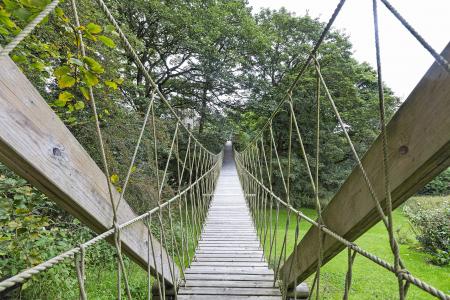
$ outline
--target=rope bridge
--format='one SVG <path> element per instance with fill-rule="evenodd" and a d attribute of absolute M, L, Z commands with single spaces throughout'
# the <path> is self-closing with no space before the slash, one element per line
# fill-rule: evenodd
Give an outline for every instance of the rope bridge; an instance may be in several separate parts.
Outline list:
<path fill-rule="evenodd" d="M 151 86 L 146 111 L 123 184 L 118 192 L 113 185 L 93 87 L 88 87 L 102 164 L 100 169 L 48 106 L 45 101 L 8 56 L 60 2 L 54 0 L 8 44 L 0 50 L 0 98 L 1 106 L 0 159 L 100 234 L 91 239 L 38 265 L 0 282 L 0 292 L 69 259 L 74 260 L 81 299 L 87 299 L 85 284 L 85 256 L 91 247 L 107 239 L 116 250 L 117 266 L 117 299 L 124 293 L 129 300 L 132 296 L 123 253 L 147 270 L 148 299 L 155 298 L 206 299 L 214 294 L 198 287 L 192 292 L 193 277 L 206 267 L 222 275 L 237 267 L 245 272 L 254 266 L 259 273 L 246 275 L 263 276 L 264 280 L 246 280 L 239 278 L 230 280 L 232 286 L 224 286 L 223 278 L 210 279 L 205 285 L 225 287 L 232 299 L 244 296 L 248 299 L 298 298 L 306 296 L 298 291 L 297 286 L 310 275 L 315 274 L 309 298 L 319 298 L 321 267 L 344 248 L 348 250 L 348 267 L 345 279 L 343 299 L 349 299 L 353 263 L 358 253 L 391 272 L 398 278 L 399 298 L 404 300 L 411 284 L 440 299 L 450 299 L 448 295 L 410 274 L 402 261 L 393 231 L 392 210 L 433 177 L 450 164 L 448 106 L 450 47 L 440 55 L 415 31 L 387 0 L 380 0 L 406 28 L 435 58 L 436 62 L 387 126 L 386 121 L 378 29 L 377 1 L 373 0 L 373 9 L 377 65 L 381 135 L 363 158 L 359 157 L 345 123 L 321 73 L 319 49 L 345 2 L 341 0 L 305 62 L 296 68 L 299 73 L 265 124 L 243 151 L 234 153 L 239 181 L 223 189 L 216 187 L 222 166 L 223 153 L 213 154 L 197 140 L 159 89 L 103 0 L 94 0 L 114 27 L 125 49 Z M 322 211 L 319 193 L 320 125 L 322 97 L 328 101 L 356 162 L 356 167 L 326 209 Z M 151 133 L 153 141 L 151 151 L 157 189 L 157 207 L 137 216 L 124 200 L 146 129 Z M 312 166 L 304 144 L 293 94 L 307 68 L 313 68 L 316 75 L 315 152 Z M 411 132 L 414 125 L 402 116 L 416 113 L 416 122 L 435 128 L 434 135 L 427 137 L 431 142 L 426 145 L 415 144 L 417 152 L 423 156 L 401 167 L 390 146 L 396 142 L 399 130 Z M 315 198 L 318 220 L 313 220 L 292 205 L 291 192 L 292 157 L 295 150 L 301 154 Z M 352 242 L 380 219 L 386 228 L 395 262 L 389 263 Z M 167 108 L 175 127 L 169 146 L 158 140 L 155 111 L 156 102 Z M 289 133 L 287 167 L 280 159 L 273 120 L 285 112 L 290 116 L 287 126 Z M 176 164 L 176 195 L 169 199 L 163 199 L 163 191 L 168 179 L 170 164 Z M 350 206 L 359 212 L 345 227 L 337 216 Z M 230 255 L 218 259 L 211 247 L 226 247 L 227 243 L 232 244 Z M 277 195 L 273 188 L 275 170 L 280 173 L 284 195 Z M 234 188 L 242 199 L 221 200 L 220 194 Z M 237 218 L 224 223 L 223 231 L 210 227 L 227 218 L 227 212 L 232 212 Z M 300 241 L 300 224 L 304 220 L 313 226 Z M 80 25 L 76 0 L 71 0 L 72 12 L 77 29 Z M 87 56 L 82 33 L 78 31 L 80 58 Z M 276 233 L 280 226 L 285 227 L 281 248 L 278 252 Z M 292 215 L 295 220 L 295 236 L 287 235 Z M 283 208 L 288 216 L 284 225 L 279 223 L 279 214 Z M 164 163 L 161 159 L 160 147 L 166 147 L 168 157 Z M 294 241 L 294 251 L 288 256 L 287 245 L 290 239 Z M 432 111 L 423 101 L 428 94 L 434 106 Z M 81 174 L 88 179 L 69 180 L 73 174 Z M 174 225 L 175 220 L 180 224 L 180 240 Z M 235 167 L 228 150 L 227 163 Z M 159 234 L 155 237 L 150 229 L 156 226 Z M 231 233 L 238 230 L 244 232 L 240 237 Z M 348 190 L 359 190 L 349 198 Z M 159 166 L 163 162 L 164 170 L 160 175 Z M 239 213 L 230 206 L 237 205 Z M 227 265 L 220 271 L 220 265 Z M 218 239 L 223 234 L 230 235 Z"/>

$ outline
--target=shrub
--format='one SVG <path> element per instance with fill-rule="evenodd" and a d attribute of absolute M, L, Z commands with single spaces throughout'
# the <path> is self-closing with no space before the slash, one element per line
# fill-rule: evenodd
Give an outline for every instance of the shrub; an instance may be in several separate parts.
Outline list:
<path fill-rule="evenodd" d="M 419 190 L 419 194 L 426 195 L 434 195 L 436 196 L 441 195 L 443 196 L 450 195 L 450 168 L 448 168 L 439 175 L 425 186 L 420 192 Z"/>
<path fill-rule="evenodd" d="M 425 251 L 431 255 L 431 259 L 430 262 L 436 265 L 446 265 L 450 263 L 450 200 L 445 200 L 441 202 L 434 201 L 435 206 L 430 206 L 429 203 L 422 204 L 420 200 L 415 200 L 413 203 L 404 207 L 404 211 L 412 223 L 417 239 Z"/>

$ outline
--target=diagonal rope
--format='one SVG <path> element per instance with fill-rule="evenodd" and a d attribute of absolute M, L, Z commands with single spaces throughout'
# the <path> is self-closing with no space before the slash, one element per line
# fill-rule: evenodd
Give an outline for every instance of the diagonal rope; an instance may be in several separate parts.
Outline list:
<path fill-rule="evenodd" d="M 393 273 L 397 273 L 395 267 L 389 263 L 375 255 L 370 253 L 358 246 L 354 243 L 347 240 L 325 226 L 321 226 L 318 222 L 310 218 L 299 210 L 284 201 L 274 193 L 267 187 L 262 184 L 250 171 L 242 166 L 240 161 L 238 158 L 236 161 L 242 174 L 240 175 L 242 178 L 246 177 L 259 185 L 272 195 L 273 199 L 278 203 L 286 207 L 306 221 L 345 246 L 355 251 L 359 254 L 367 258 L 373 262 Z M 428 293 L 438 298 L 446 300 L 450 300 L 450 296 L 447 295 L 442 291 L 415 277 L 407 272 L 400 272 L 398 276 L 423 290 Z"/>
<path fill-rule="evenodd" d="M 46 17 L 54 10 L 59 3 L 59 0 L 54 0 L 46 6 L 30 23 L 28 23 L 26 27 L 17 35 L 4 47 L 0 47 L 0 58 L 8 55 L 16 48 L 18 44 L 26 38 L 39 24 Z"/>
<path fill-rule="evenodd" d="M 394 236 L 393 228 L 392 207 L 392 203 L 389 168 L 388 151 L 388 139 L 386 129 L 385 102 L 382 75 L 382 71 L 380 49 L 380 45 L 378 21 L 377 0 L 373 0 L 373 14 L 374 24 L 375 44 L 377 68 L 377 79 L 379 103 L 380 120 L 383 154 L 384 185 L 387 208 L 387 221 L 388 225 L 387 229 L 389 237 L 390 246 L 394 256 L 394 266 L 398 274 L 401 270 L 401 265 L 399 248 Z M 402 280 L 399 276 L 398 280 L 399 286 L 399 296 L 401 300 L 405 299 L 406 295 L 405 296 L 406 291 Z"/>
<path fill-rule="evenodd" d="M 411 26 L 395 8 L 391 5 L 389 1 L 385 0 L 380 0 L 387 8 L 400 22 L 417 40 L 434 58 L 446 71 L 450 73 L 450 64 L 447 60 L 428 44 L 422 36 Z"/>

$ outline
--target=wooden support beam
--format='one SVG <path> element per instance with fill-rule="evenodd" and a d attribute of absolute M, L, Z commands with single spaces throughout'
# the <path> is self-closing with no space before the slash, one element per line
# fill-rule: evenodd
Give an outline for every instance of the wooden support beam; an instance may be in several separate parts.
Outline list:
<path fill-rule="evenodd" d="M 387 127 L 389 146 L 388 153 L 389 157 L 393 207 L 397 207 L 450 165 L 450 74 L 436 63 L 434 63 L 393 117 Z M 355 168 L 323 212 L 324 223 L 330 229 L 350 241 L 354 241 L 381 219 L 360 172 L 359 168 Z M 281 270 L 282 280 L 292 288 L 296 279 L 300 283 L 316 270 L 318 255 L 318 231 L 316 227 L 311 227 L 297 247 L 297 259 L 292 253 Z M 378 197 L 385 208 L 382 143 L 379 136 L 363 157 L 362 162 Z M 326 234 L 323 246 L 324 252 L 324 262 L 328 261 L 344 249 L 343 245 Z M 450 43 L 442 53 L 445 58 L 450 59 Z M 288 272 L 292 263 L 292 273 Z"/>
<path fill-rule="evenodd" d="M 0 160 L 46 194 L 60 206 L 79 219 L 85 224 L 98 233 L 104 232 L 112 227 L 113 215 L 108 193 L 106 177 L 89 155 L 52 110 L 38 92 L 9 57 L 0 58 Z M 147 240 L 148 230 L 144 223 L 138 222 L 123 229 L 121 235 L 124 252 L 141 266 L 147 269 Z M 157 259 L 156 266 L 160 273 L 164 267 L 164 280 L 169 287 L 174 284 L 170 275 L 169 266 L 172 262 L 168 254 L 155 238 L 153 240 Z M 118 220 L 119 224 L 133 219 L 136 215 L 125 201 L 121 201 L 118 211 Z M 156 276 L 154 261 L 150 261 L 151 269 Z M 177 267 L 174 276 L 177 281 L 179 276 Z M 114 190 L 114 196 L 117 202 L 119 194 Z M 159 254 L 162 250 L 163 256 L 162 263 Z"/>

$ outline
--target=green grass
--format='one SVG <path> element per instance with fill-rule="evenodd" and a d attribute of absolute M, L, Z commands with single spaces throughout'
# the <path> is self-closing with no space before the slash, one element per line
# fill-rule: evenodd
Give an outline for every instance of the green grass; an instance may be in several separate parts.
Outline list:
<path fill-rule="evenodd" d="M 409 271 L 415 276 L 445 292 L 450 294 L 450 266 L 442 267 L 434 266 L 427 262 L 428 255 L 420 251 L 408 220 L 403 214 L 400 208 L 393 212 L 396 233 L 405 244 L 400 244 L 401 256 Z M 364 257 L 358 255 L 353 266 L 353 278 L 350 299 L 398 299 L 398 288 L 396 279 L 393 274 Z M 87 262 L 86 277 L 86 289 L 89 299 L 112 299 L 117 297 L 117 269 L 115 263 L 107 263 L 95 262 L 95 266 Z M 28 294 L 24 299 L 78 299 L 78 287 L 72 265 L 68 265 L 64 270 L 67 274 L 56 272 L 54 276 L 61 278 L 63 275 L 62 284 L 55 286 L 54 277 L 47 278 L 40 287 L 35 286 L 35 295 Z M 321 299 L 342 299 L 345 276 L 347 269 L 347 252 L 343 251 L 322 268 L 321 277 Z M 393 261 L 386 230 L 382 224 L 377 224 L 356 241 L 359 246 L 389 262 Z M 126 266 L 133 299 L 147 299 L 147 276 L 146 271 L 127 259 Z M 280 253 L 287 215 L 285 211 L 280 211 L 277 235 L 277 253 Z M 408 294 L 408 299 L 435 299 L 411 284 Z M 295 217 L 292 215 L 288 235 L 287 252 L 291 253 L 294 245 L 295 223 Z M 300 222 L 300 236 L 304 235 L 311 225 L 305 221 Z M 443 200 L 433 197 L 420 197 L 421 203 L 430 203 Z M 312 218 L 316 217 L 315 211 L 310 209 L 301 209 L 305 214 Z M 311 285 L 313 278 L 312 276 L 306 280 Z M 125 300 L 125 292 L 122 288 L 122 295 Z M 190 249 L 191 257 L 194 249 Z M 72 271 L 67 273 L 67 267 Z"/>
<path fill-rule="evenodd" d="M 428 255 L 419 249 L 407 218 L 402 213 L 400 208 L 393 212 L 395 234 L 400 236 L 402 241 L 408 241 L 400 245 L 401 257 L 411 274 L 439 289 L 450 294 L 450 266 L 440 267 L 427 263 Z M 350 298 L 357 299 L 398 299 L 398 285 L 395 275 L 361 255 L 357 255 L 353 267 L 353 277 Z M 323 267 L 321 273 L 321 293 L 322 299 L 342 299 L 344 285 L 347 268 L 347 251 L 343 251 Z M 356 244 L 373 254 L 391 263 L 393 262 L 393 256 L 389 247 L 387 231 L 382 223 L 378 223 L 356 241 Z M 280 211 L 279 220 L 279 226 L 277 232 L 277 254 L 281 249 L 287 216 L 286 211 Z M 408 299 L 436 299 L 415 286 L 411 285 L 408 294 Z M 290 225 L 288 235 L 287 252 L 291 253 L 294 244 L 295 224 L 295 217 L 291 215 Z M 305 220 L 300 222 L 300 235 L 304 234 L 310 226 Z M 315 218 L 315 211 L 310 209 L 301 209 L 308 217 Z M 306 280 L 311 285 L 313 276 Z M 430 202 L 437 199 L 430 197 Z"/>

